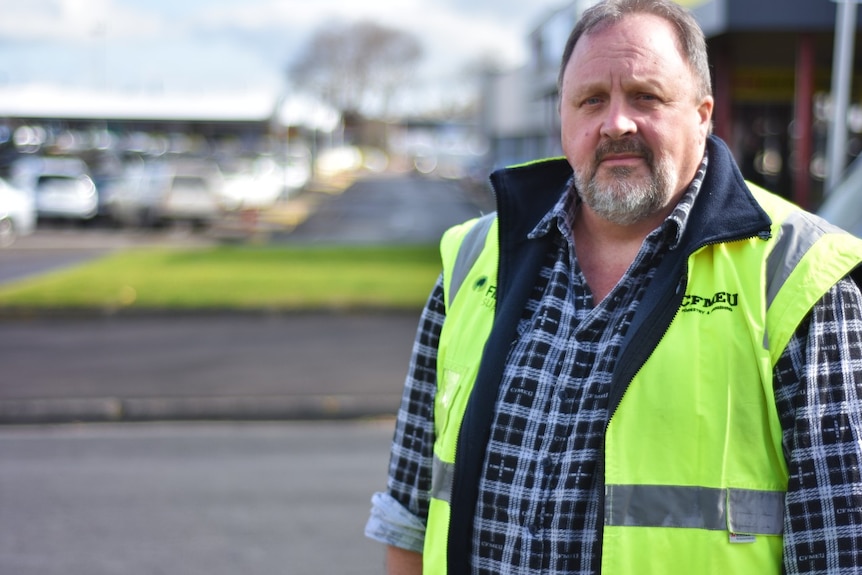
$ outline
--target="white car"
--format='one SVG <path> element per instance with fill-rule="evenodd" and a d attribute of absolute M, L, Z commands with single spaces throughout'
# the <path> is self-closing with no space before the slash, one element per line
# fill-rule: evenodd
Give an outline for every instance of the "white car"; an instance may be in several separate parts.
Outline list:
<path fill-rule="evenodd" d="M 36 210 L 32 199 L 30 195 L 10 185 L 7 181 L 0 179 L 0 247 L 6 247 L 12 244 L 17 237 L 31 234 L 34 230 L 36 225 Z"/>
<path fill-rule="evenodd" d="M 41 217 L 59 218 L 75 220 L 89 220 L 95 217 L 98 211 L 98 194 L 87 165 L 80 159 L 72 157 L 34 157 L 22 160 L 13 165 L 13 180 L 17 186 L 29 192 L 34 199 L 37 215 Z"/>

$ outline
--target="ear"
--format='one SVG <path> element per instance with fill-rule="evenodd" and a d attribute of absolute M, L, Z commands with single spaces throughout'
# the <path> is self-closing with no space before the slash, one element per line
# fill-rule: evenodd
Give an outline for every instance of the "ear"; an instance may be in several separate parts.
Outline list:
<path fill-rule="evenodd" d="M 697 113 L 700 120 L 700 124 L 704 138 L 711 130 L 711 120 L 714 104 L 714 100 L 712 96 L 704 96 L 697 107 Z"/>

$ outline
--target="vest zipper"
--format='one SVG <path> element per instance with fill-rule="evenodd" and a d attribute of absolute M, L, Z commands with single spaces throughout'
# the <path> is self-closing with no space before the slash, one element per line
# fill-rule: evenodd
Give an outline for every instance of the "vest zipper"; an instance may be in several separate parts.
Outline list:
<path fill-rule="evenodd" d="M 666 321 L 662 321 L 668 316 L 668 311 L 660 311 L 655 321 L 650 321 L 648 325 L 653 326 L 664 325 L 657 339 L 651 339 L 656 336 L 649 330 L 651 338 L 647 338 L 647 343 L 654 340 L 656 346 L 663 339 L 679 312 L 680 305 L 687 286 L 688 271 L 687 260 L 696 252 L 710 245 L 753 239 L 769 240 L 772 236 L 771 231 L 767 229 L 754 232 L 743 237 L 705 242 L 691 250 L 684 259 L 685 263 L 682 267 L 673 294 L 660 300 L 660 305 L 664 305 L 674 311 Z M 602 548 L 603 532 L 605 521 L 605 500 L 606 494 L 604 473 L 607 432 L 611 421 L 617 411 L 622 398 L 630 385 L 652 353 L 654 347 L 630 376 L 624 379 L 625 385 L 620 388 L 618 392 L 612 388 L 609 394 L 609 411 L 604 431 L 595 474 L 595 479 L 598 483 L 599 499 L 598 511 L 601 515 L 601 520 L 597 526 L 597 539 L 600 549 Z"/>
<path fill-rule="evenodd" d="M 649 356 L 648 355 L 634 373 L 625 380 L 625 385 L 615 394 L 613 388 L 609 394 L 609 411 L 604 430 L 594 477 L 598 484 L 599 499 L 598 504 L 598 510 L 601 520 L 597 525 L 597 539 L 600 549 L 602 548 L 603 532 L 605 521 L 605 499 L 606 495 L 604 474 L 606 445 L 606 439 L 611 420 L 617 412 L 621 399 Z M 677 297 L 681 303 L 680 294 L 684 294 L 687 283 L 687 266 L 684 266 L 682 274 L 677 282 L 676 288 L 672 296 L 668 300 L 667 304 L 673 311 L 666 323 L 652 323 L 652 325 L 665 325 L 655 341 L 657 345 L 666 334 L 671 324 L 679 312 L 679 305 L 669 306 Z M 661 316 L 666 316 L 668 312 L 663 312 Z"/>

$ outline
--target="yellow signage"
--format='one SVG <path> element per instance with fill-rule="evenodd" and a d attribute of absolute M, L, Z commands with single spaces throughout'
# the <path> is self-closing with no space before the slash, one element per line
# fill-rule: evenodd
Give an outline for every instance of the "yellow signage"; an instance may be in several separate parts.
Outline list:
<path fill-rule="evenodd" d="M 732 99 L 737 102 L 793 102 L 795 95 L 795 70 L 790 67 L 740 67 L 733 70 L 731 77 L 731 89 Z M 815 91 L 829 91 L 829 72 L 822 69 L 815 72 Z"/>

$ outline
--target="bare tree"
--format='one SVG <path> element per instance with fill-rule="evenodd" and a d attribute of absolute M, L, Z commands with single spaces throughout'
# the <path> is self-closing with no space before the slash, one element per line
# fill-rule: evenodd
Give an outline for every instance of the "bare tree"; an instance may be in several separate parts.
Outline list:
<path fill-rule="evenodd" d="M 296 86 L 314 94 L 340 111 L 350 114 L 361 114 L 367 111 L 376 103 L 379 110 L 385 113 L 393 96 L 405 86 L 422 55 L 422 49 L 417 39 L 408 33 L 383 26 L 372 21 L 322 27 L 314 33 L 301 55 L 293 62 L 288 71 L 290 77 Z"/>

